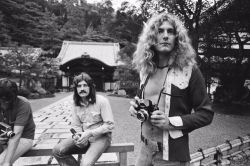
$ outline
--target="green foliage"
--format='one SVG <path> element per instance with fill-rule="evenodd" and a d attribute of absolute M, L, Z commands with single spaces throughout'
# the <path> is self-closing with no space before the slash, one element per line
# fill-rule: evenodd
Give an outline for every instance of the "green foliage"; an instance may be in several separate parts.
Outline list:
<path fill-rule="evenodd" d="M 120 50 L 118 58 L 119 58 L 119 62 L 120 61 L 125 65 L 121 65 L 116 68 L 114 75 L 114 80 L 118 80 L 120 84 L 120 89 L 124 89 L 129 96 L 133 97 L 135 96 L 137 92 L 139 87 L 139 83 L 140 79 L 139 78 L 139 74 L 133 68 L 132 64 L 133 54 L 135 50 L 136 47 L 135 44 L 131 43 L 127 43 L 125 47 L 124 47 Z"/>
<path fill-rule="evenodd" d="M 2 31 L 1 34 L 3 33 L 10 38 L 12 43 L 14 42 L 19 45 L 28 45 L 41 48 L 47 50 L 56 48 L 60 47 L 61 43 L 60 37 L 57 26 L 55 22 L 56 19 L 55 16 L 47 11 L 47 2 L 43 0 L 42 1 L 36 0 L 35 1 L 31 0 L 21 1 L 23 0 L 7 0 L 5 1 L 0 1 L 0 10 L 2 13 L 2 23 L 4 28 L 9 30 L 7 31 Z M 1 40 L 0 45 L 5 46 L 11 46 L 5 44 L 7 40 Z"/>
<path fill-rule="evenodd" d="M 0 46 L 8 46 L 10 43 L 11 37 L 8 35 L 9 31 L 7 26 L 3 21 L 3 15 L 1 11 L 0 12 L 0 33 L 1 31 L 0 35 L 0 39 L 1 43 L 0 41 Z"/>
<path fill-rule="evenodd" d="M 59 64 L 57 59 L 40 56 L 43 50 L 35 48 L 31 48 L 30 46 L 25 45 L 21 47 L 12 47 L 8 49 L 8 53 L 0 56 L 2 60 L 3 61 L 0 61 L 1 70 L 6 72 L 11 73 L 19 77 L 20 79 L 19 86 L 21 87 L 23 83 L 23 81 L 26 82 L 31 79 L 34 78 L 41 78 L 39 77 L 47 78 L 56 77 L 58 74 L 59 68 Z"/>
<path fill-rule="evenodd" d="M 139 34 L 140 34 L 143 26 L 143 20 L 142 16 L 139 11 L 140 10 L 128 2 L 124 2 L 123 4 L 122 2 L 121 8 L 116 11 L 116 15 L 115 16 L 107 28 L 110 34 L 111 35 L 116 38 L 120 39 L 121 41 L 136 42 L 137 42 Z"/>
<path fill-rule="evenodd" d="M 18 95 L 21 96 L 28 98 L 29 98 L 29 97 L 31 93 L 28 89 L 24 87 L 20 87 L 18 91 Z"/>
<path fill-rule="evenodd" d="M 204 54 L 206 61 L 203 62 L 203 67 L 204 71 L 208 74 L 208 78 L 209 77 L 217 76 L 220 80 L 220 84 L 223 85 L 218 89 L 217 96 L 221 96 L 227 96 L 225 101 L 230 102 L 238 99 L 245 80 L 250 77 L 249 72 L 250 71 L 249 64 L 249 57 L 247 51 L 245 47 L 248 43 L 250 39 L 250 31 L 249 29 L 250 25 L 248 19 L 247 19 L 250 15 L 249 9 L 250 5 L 250 2 L 246 0 L 235 0 L 230 2 L 226 2 L 222 5 L 223 1 L 219 1 L 214 10 L 210 9 L 207 13 L 206 18 L 201 26 L 201 34 L 202 38 L 201 47 L 204 51 Z M 215 98 L 221 101 L 220 97 Z M 233 47 L 238 47 L 238 49 L 233 49 Z"/>
<path fill-rule="evenodd" d="M 0 1 L 0 31 L 1 29 L 0 38 L 0 46 L 10 46 L 10 44 L 15 42 L 19 45 L 29 45 L 35 47 L 39 47 L 47 51 L 47 56 L 56 57 L 58 54 L 63 40 L 78 41 L 85 41 L 86 36 L 96 35 L 95 36 L 92 41 L 111 41 L 110 39 L 118 41 L 131 41 L 136 42 L 142 27 L 142 19 L 138 9 L 134 6 L 128 3 L 124 3 L 119 10 L 115 13 L 112 5 L 112 1 L 108 0 L 104 0 L 99 3 L 93 4 L 89 4 L 83 1 L 80 5 L 77 0 L 64 0 L 60 2 L 52 0 L 48 1 L 44 0 L 28 0 L 24 1 L 20 0 L 7 0 L 5 1 Z M 88 36 L 87 40 L 91 40 Z"/>
<path fill-rule="evenodd" d="M 114 79 L 119 81 L 120 85 L 120 89 L 124 89 L 126 92 L 130 97 L 134 97 L 136 94 L 138 90 L 139 86 L 139 82 L 140 82 L 139 78 L 139 74 L 134 70 L 130 68 L 126 65 L 121 65 L 120 67 L 119 65 L 115 71 L 114 75 Z"/>

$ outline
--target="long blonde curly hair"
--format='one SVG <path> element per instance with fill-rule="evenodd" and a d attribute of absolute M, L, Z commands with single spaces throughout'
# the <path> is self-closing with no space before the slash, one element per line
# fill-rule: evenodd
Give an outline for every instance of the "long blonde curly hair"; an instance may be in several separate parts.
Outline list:
<path fill-rule="evenodd" d="M 195 58 L 196 54 L 191 44 L 191 41 L 188 35 L 187 30 L 184 26 L 182 22 L 175 16 L 171 14 L 165 12 L 154 16 L 150 18 L 144 26 L 143 30 L 139 38 L 136 50 L 134 54 L 133 63 L 138 71 L 144 74 L 154 73 L 156 70 L 158 62 L 158 58 L 155 55 L 154 47 L 157 43 L 157 36 L 159 27 L 161 26 L 163 22 L 167 21 L 173 26 L 176 33 L 176 39 L 175 46 L 173 50 L 170 54 L 170 58 L 172 63 L 170 66 L 172 68 L 178 68 L 182 70 L 184 67 L 197 64 Z"/>

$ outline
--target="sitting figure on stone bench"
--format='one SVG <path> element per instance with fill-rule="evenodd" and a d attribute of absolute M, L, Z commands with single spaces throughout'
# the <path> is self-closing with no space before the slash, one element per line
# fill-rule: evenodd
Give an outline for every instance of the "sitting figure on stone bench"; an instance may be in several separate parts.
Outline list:
<path fill-rule="evenodd" d="M 82 73 L 74 78 L 74 96 L 73 94 L 74 105 L 72 113 L 72 127 L 71 132 L 73 132 L 72 138 L 65 139 L 54 147 L 53 151 L 53 155 L 61 166 L 77 166 L 78 164 L 76 160 L 71 154 L 78 153 L 85 153 L 85 154 L 81 162 L 81 166 L 91 166 L 95 164 L 95 163 L 105 150 L 110 146 L 111 142 L 111 133 L 114 127 L 114 123 L 113 116 L 110 104 L 107 98 L 100 95 L 96 95 L 95 85 L 92 79 L 87 73 Z"/>
<path fill-rule="evenodd" d="M 33 120 L 32 110 L 30 104 L 26 98 L 17 95 L 18 93 L 18 89 L 16 83 L 8 79 L 0 79 L 0 166 L 10 166 L 21 156 L 30 149 L 32 148 L 35 131 L 35 124 Z"/>

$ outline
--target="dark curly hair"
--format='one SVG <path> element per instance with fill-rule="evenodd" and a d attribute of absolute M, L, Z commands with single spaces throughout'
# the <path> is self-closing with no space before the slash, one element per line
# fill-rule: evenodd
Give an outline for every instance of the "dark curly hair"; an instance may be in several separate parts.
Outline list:
<path fill-rule="evenodd" d="M 13 81 L 10 80 L 6 78 L 2 78 L 1 80 L 0 78 L 0 98 L 6 101 L 10 102 L 11 105 L 16 99 L 18 94 L 18 89 L 17 84 Z"/>
<path fill-rule="evenodd" d="M 80 104 L 80 100 L 81 98 L 78 93 L 77 91 L 77 87 L 78 83 L 84 80 L 88 85 L 90 89 L 89 95 L 87 97 L 88 102 L 91 104 L 97 103 L 96 102 L 96 92 L 95 85 L 93 80 L 87 73 L 83 72 L 82 73 L 76 76 L 75 77 L 73 82 L 74 86 L 73 85 L 74 93 L 73 97 L 74 101 L 74 104 L 77 106 L 81 106 Z"/>

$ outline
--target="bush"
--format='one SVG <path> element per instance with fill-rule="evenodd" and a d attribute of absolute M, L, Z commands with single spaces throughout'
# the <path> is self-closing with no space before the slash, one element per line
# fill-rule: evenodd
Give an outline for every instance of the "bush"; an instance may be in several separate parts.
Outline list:
<path fill-rule="evenodd" d="M 29 99 L 39 99 L 40 97 L 39 93 L 35 92 L 37 93 L 32 93 L 29 95 Z"/>
<path fill-rule="evenodd" d="M 136 87 L 131 87 L 127 88 L 124 88 L 124 89 L 129 97 L 135 97 L 137 94 L 138 88 Z"/>
<path fill-rule="evenodd" d="M 31 93 L 30 90 L 26 89 L 28 88 L 22 87 L 18 90 L 18 95 L 21 96 L 28 98 L 29 97 Z"/>
<path fill-rule="evenodd" d="M 58 90 L 54 88 L 56 87 L 48 87 L 50 88 L 46 89 L 48 93 L 49 92 L 51 94 L 53 94 Z"/>

